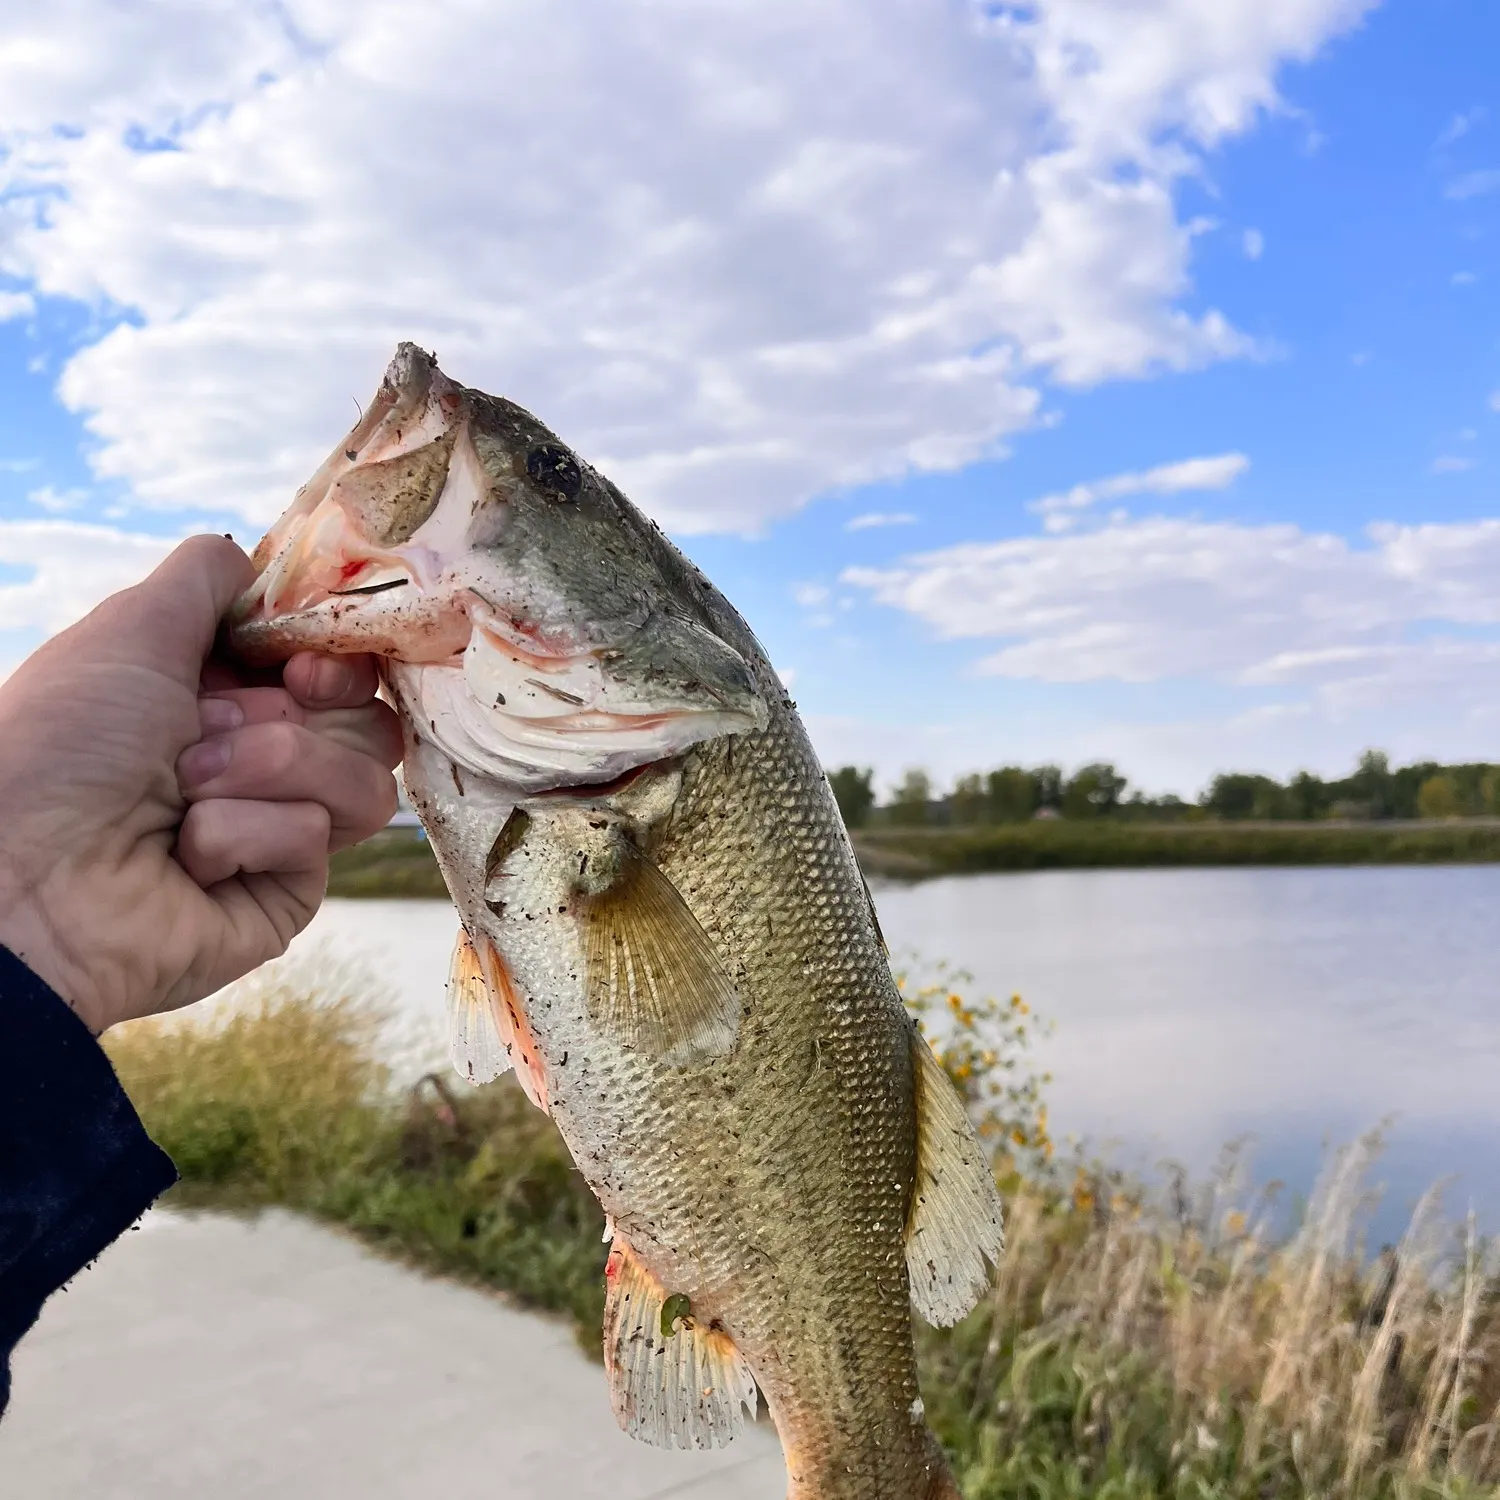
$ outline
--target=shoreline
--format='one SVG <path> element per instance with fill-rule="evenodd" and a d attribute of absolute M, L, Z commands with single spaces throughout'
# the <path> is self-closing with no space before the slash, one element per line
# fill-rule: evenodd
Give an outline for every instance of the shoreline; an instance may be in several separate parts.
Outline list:
<path fill-rule="evenodd" d="M 856 830 L 851 837 L 866 876 L 913 881 L 952 875 L 1070 869 L 1265 867 L 1500 863 L 1500 818 L 1430 822 L 1338 823 L 1181 823 L 1047 822 L 992 826 Z M 417 828 L 392 827 L 332 859 L 328 895 L 347 898 L 447 898 L 431 849 Z"/>

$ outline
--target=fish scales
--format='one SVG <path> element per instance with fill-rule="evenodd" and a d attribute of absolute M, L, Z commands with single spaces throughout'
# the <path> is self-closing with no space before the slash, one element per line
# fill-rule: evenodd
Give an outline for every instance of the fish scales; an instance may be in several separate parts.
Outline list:
<path fill-rule="evenodd" d="M 647 1440 L 692 1447 L 728 1441 L 758 1384 L 783 1440 L 793 1500 L 950 1500 L 959 1493 L 922 1414 L 913 1349 L 912 1310 L 950 1322 L 975 1301 L 1000 1241 L 993 1179 L 956 1097 L 907 1016 L 891 976 L 868 896 L 824 775 L 789 697 L 748 628 L 728 603 L 623 497 L 520 408 L 452 384 L 421 351 L 403 345 L 376 401 L 258 550 L 262 578 L 240 608 L 233 639 L 256 660 L 307 648 L 380 651 L 406 736 L 405 777 L 463 921 L 454 967 L 455 1061 L 476 1082 L 512 1063 L 532 1100 L 549 1112 L 613 1226 L 604 1342 L 612 1398 L 623 1426 Z"/>
<path fill-rule="evenodd" d="M 565 1023 L 555 1001 L 537 1006 L 531 1021 L 544 1053 L 555 1059 L 586 1044 L 594 1060 L 586 1070 L 555 1066 L 547 1073 L 550 1109 L 603 1207 L 666 1284 L 688 1294 L 700 1316 L 730 1327 L 786 1433 L 789 1461 L 816 1468 L 825 1453 L 842 1466 L 842 1490 L 811 1489 L 862 1500 L 907 1496 L 930 1460 L 925 1430 L 909 1416 L 918 1394 L 911 1344 L 904 1234 L 915 1139 L 907 1025 L 871 923 L 863 886 L 835 810 L 805 792 L 815 760 L 798 724 L 781 710 L 766 731 L 689 751 L 677 806 L 648 847 L 725 954 L 732 954 L 745 1008 L 739 1045 L 730 1056 L 689 1075 L 598 1042 L 576 1010 Z M 522 990 L 557 997 L 582 965 L 557 974 L 555 923 L 569 923 L 545 878 L 522 896 L 514 893 L 522 872 L 509 878 L 503 917 L 489 919 Z M 561 840 L 555 868 L 568 869 L 573 851 Z M 851 1488 L 847 1471 L 870 1470 L 865 1487 Z"/>

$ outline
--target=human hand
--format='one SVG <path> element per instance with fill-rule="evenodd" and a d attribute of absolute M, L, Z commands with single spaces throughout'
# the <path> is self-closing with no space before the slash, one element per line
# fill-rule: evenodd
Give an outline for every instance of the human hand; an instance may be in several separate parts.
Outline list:
<path fill-rule="evenodd" d="M 220 620 L 254 575 L 248 557 L 226 538 L 201 536 L 181 544 L 146 581 L 109 598 L 83 620 L 44 645 L 0 686 L 0 939 L 47 981 L 96 1033 L 122 1020 L 175 1008 L 203 997 L 280 953 L 313 916 L 325 892 L 328 855 L 384 827 L 396 805 L 393 769 L 402 751 L 395 713 L 374 697 L 378 683 L 373 659 L 303 654 L 287 663 L 279 686 L 261 686 L 211 655 Z"/>

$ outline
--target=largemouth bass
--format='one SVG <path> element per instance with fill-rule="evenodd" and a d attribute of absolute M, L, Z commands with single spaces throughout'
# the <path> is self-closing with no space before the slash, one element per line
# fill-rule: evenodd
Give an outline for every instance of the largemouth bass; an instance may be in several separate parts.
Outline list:
<path fill-rule="evenodd" d="M 405 779 L 461 918 L 450 988 L 454 1064 L 477 1083 L 513 1067 L 532 1102 L 552 1116 L 611 1226 L 603 1352 L 614 1410 L 626 1431 L 653 1443 L 699 1448 L 729 1441 L 763 1392 L 784 1448 L 792 1500 L 950 1500 L 960 1494 L 922 1412 L 911 1315 L 951 1324 L 981 1296 L 1003 1238 L 995 1181 L 960 1100 L 898 998 L 870 900 L 827 782 L 790 699 L 748 626 L 724 598 L 618 490 L 519 406 L 452 383 L 420 349 L 403 344 L 371 405 L 256 550 L 259 578 L 239 606 L 231 635 L 245 657 L 269 663 L 302 649 L 379 652 L 406 734 Z"/>

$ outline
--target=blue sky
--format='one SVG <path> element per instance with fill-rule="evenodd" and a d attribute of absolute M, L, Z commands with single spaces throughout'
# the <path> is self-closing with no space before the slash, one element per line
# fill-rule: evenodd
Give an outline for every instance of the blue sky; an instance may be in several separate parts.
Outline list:
<path fill-rule="evenodd" d="M 439 3 L 429 39 L 412 45 L 394 4 L 158 7 L 146 19 L 97 0 L 72 0 L 47 17 L 0 25 L 0 434 L 0 654 L 12 659 L 196 525 L 256 536 L 370 393 L 396 337 L 434 344 L 451 373 L 527 403 L 662 519 L 748 616 L 788 679 L 827 759 L 951 774 L 1012 761 L 1114 759 L 1138 785 L 1193 794 L 1217 768 L 1341 771 L 1369 743 L 1406 756 L 1500 758 L 1500 92 L 1500 13 L 1482 0 L 1180 0 L 1058 0 L 1029 7 L 622 5 L 585 23 L 521 2 L 484 17 Z M 493 89 L 495 59 L 548 57 L 547 83 Z"/>

